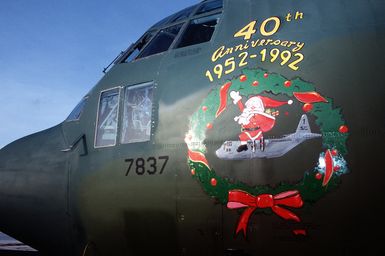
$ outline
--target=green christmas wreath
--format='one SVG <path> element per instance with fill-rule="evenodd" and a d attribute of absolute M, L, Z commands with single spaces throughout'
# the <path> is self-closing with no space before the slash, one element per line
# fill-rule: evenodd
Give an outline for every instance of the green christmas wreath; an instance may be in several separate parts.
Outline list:
<path fill-rule="evenodd" d="M 185 141 L 188 147 L 188 163 L 193 177 L 200 182 L 201 186 L 208 195 L 215 198 L 232 209 L 241 208 L 246 208 L 241 217 L 236 233 L 242 230 L 246 236 L 246 229 L 249 218 L 257 208 L 263 211 L 271 209 L 277 215 L 285 219 L 300 221 L 300 218 L 287 208 L 300 208 L 304 204 L 313 203 L 330 191 L 338 187 L 340 183 L 341 175 L 347 173 L 348 169 L 344 157 L 347 153 L 346 142 L 349 136 L 349 132 L 339 108 L 333 108 L 333 100 L 322 96 L 317 92 L 315 86 L 298 78 L 290 80 L 278 74 L 269 73 L 261 69 L 244 69 L 241 75 L 221 86 L 213 89 L 203 101 L 197 111 L 192 114 L 190 121 L 190 129 L 186 135 Z M 204 143 L 206 138 L 206 131 L 213 128 L 213 123 L 222 113 L 230 102 L 229 93 L 230 88 L 244 95 L 257 95 L 263 93 L 282 94 L 303 104 L 303 111 L 315 117 L 316 123 L 319 127 L 322 135 L 322 145 L 323 149 L 320 153 L 320 163 L 312 169 L 305 171 L 303 179 L 295 184 L 281 183 L 273 188 L 268 185 L 249 186 L 241 182 L 231 182 L 226 178 L 219 176 L 210 165 L 205 156 L 207 150 Z"/>

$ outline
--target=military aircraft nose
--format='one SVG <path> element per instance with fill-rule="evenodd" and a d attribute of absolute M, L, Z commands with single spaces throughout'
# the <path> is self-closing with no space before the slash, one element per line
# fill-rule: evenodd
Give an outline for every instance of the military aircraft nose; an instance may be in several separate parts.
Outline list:
<path fill-rule="evenodd" d="M 69 241 L 68 230 L 68 193 L 67 188 L 68 182 L 67 155 L 59 150 L 65 148 L 60 125 L 48 130 L 31 135 L 14 142 L 6 146 L 0 150 L 0 230 L 37 249 L 42 242 L 64 250 Z"/>
<path fill-rule="evenodd" d="M 17 238 L 18 230 L 22 230 L 23 222 L 28 216 L 25 215 L 28 211 L 29 204 L 23 204 L 26 202 L 23 198 L 28 189 L 25 183 L 29 177 L 23 177 L 24 171 L 27 167 L 20 168 L 24 163 L 17 150 L 19 143 L 14 142 L 0 150 L 0 230 L 12 236 L 16 236 Z M 19 239 L 22 240 L 21 236 Z"/>

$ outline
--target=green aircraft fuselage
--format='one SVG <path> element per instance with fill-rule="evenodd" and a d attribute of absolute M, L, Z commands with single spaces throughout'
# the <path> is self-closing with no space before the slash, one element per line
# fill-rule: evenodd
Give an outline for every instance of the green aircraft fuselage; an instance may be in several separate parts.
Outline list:
<path fill-rule="evenodd" d="M 384 105 L 385 43 L 385 5 L 383 1 L 319 1 L 303 0 L 283 1 L 226 0 L 222 1 L 204 1 L 185 11 L 171 16 L 149 29 L 142 38 L 123 53 L 67 119 L 56 127 L 19 139 L 0 150 L 0 230 L 49 255 L 217 255 L 336 254 L 342 255 L 354 252 L 380 253 L 383 249 L 383 235 L 374 235 L 374 228 L 383 226 L 384 176 L 382 159 L 385 133 Z M 295 132 L 308 129 L 299 122 L 304 114 L 315 136 L 297 138 Z"/>

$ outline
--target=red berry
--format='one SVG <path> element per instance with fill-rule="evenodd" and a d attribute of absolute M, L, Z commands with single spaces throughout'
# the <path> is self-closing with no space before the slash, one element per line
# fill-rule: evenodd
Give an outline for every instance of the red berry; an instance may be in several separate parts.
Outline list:
<path fill-rule="evenodd" d="M 313 109 L 313 105 L 309 103 L 305 103 L 307 104 L 304 104 L 303 108 L 302 108 L 304 112 L 309 112 Z"/>
<path fill-rule="evenodd" d="M 331 150 L 332 157 L 333 156 L 337 156 L 338 154 L 338 150 L 335 149 Z"/>
<path fill-rule="evenodd" d="M 241 75 L 240 77 L 240 81 L 243 82 L 245 82 L 247 80 L 247 76 L 245 75 Z"/>
<path fill-rule="evenodd" d="M 206 126 L 207 129 L 212 129 L 213 127 L 214 126 L 210 123 L 209 122 Z"/>
<path fill-rule="evenodd" d="M 315 176 L 315 177 L 317 180 L 321 180 L 323 175 L 322 174 L 318 172 Z"/>
<path fill-rule="evenodd" d="M 343 125 L 339 127 L 339 132 L 342 133 L 347 133 L 349 130 L 347 126 L 345 125 Z"/>
<path fill-rule="evenodd" d="M 336 172 L 340 170 L 342 168 L 339 166 L 335 166 L 333 170 Z"/>
<path fill-rule="evenodd" d="M 252 86 L 258 86 L 259 84 L 259 82 L 258 81 L 254 81 L 252 84 Z"/>
<path fill-rule="evenodd" d="M 196 173 L 195 169 L 192 169 L 191 172 L 192 175 L 194 176 Z"/>
<path fill-rule="evenodd" d="M 210 182 L 212 186 L 216 186 L 217 184 L 217 180 L 214 178 L 212 178 Z"/>
<path fill-rule="evenodd" d="M 291 85 L 291 81 L 288 80 L 284 82 L 284 86 L 286 87 L 290 87 Z"/>
<path fill-rule="evenodd" d="M 269 74 L 268 76 L 268 73 L 264 73 L 264 78 L 268 78 Z"/>
<path fill-rule="evenodd" d="M 207 106 L 203 106 L 202 109 L 204 111 L 206 111 L 208 109 Z"/>

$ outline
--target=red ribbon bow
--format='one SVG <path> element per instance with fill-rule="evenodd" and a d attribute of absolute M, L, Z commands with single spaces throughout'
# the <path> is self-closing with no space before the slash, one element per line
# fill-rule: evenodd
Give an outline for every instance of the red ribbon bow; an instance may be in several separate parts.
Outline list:
<path fill-rule="evenodd" d="M 300 222 L 300 218 L 292 212 L 286 209 L 281 207 L 280 205 L 291 207 L 298 208 L 302 207 L 303 203 L 302 199 L 300 195 L 299 191 L 295 190 L 283 192 L 278 194 L 274 196 L 269 194 L 263 194 L 256 196 L 254 196 L 246 192 L 238 190 L 233 190 L 229 192 L 227 207 L 233 209 L 248 207 L 242 214 L 237 226 L 236 235 L 242 230 L 246 238 L 246 230 L 249 219 L 252 213 L 258 208 L 271 208 L 274 213 L 283 218 L 287 220 L 292 220 Z"/>

